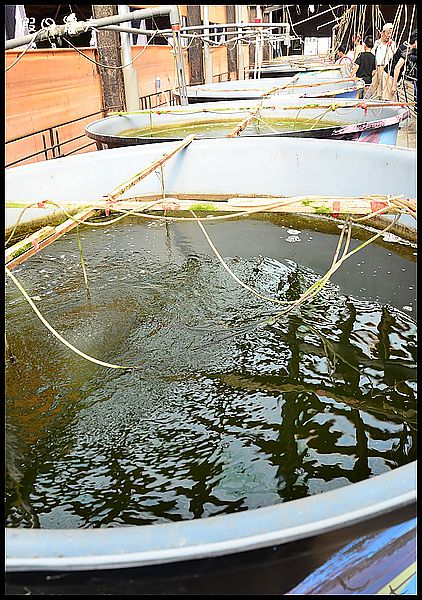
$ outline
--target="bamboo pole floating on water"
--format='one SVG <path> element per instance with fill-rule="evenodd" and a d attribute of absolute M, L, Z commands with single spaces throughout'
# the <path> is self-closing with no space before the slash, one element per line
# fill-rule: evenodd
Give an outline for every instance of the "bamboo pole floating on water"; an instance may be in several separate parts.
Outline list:
<path fill-rule="evenodd" d="M 406 199 L 401 196 L 381 195 L 372 195 L 356 197 L 325 196 L 321 195 L 288 196 L 268 196 L 264 197 L 254 196 L 250 197 L 225 195 L 213 196 L 192 193 L 188 194 L 172 195 L 164 198 L 153 195 L 137 196 L 119 201 L 110 210 L 119 211 L 184 211 L 192 209 L 211 212 L 232 212 L 250 210 L 297 213 L 338 214 L 356 214 L 369 215 L 381 209 L 385 210 L 387 214 L 395 214 L 398 209 L 408 210 L 412 214 L 416 214 L 416 200 Z M 106 199 L 100 199 L 91 202 L 90 208 L 94 210 L 104 210 L 110 205 Z M 75 225 L 79 224 L 78 215 L 74 215 L 69 221 L 77 221 Z M 75 204 L 67 203 L 69 209 L 74 208 Z M 10 254 L 13 246 L 6 251 Z"/>

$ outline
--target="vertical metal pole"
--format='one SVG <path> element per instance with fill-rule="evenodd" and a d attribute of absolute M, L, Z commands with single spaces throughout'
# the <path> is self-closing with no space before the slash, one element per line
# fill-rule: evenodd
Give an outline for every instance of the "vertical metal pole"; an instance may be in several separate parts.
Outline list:
<path fill-rule="evenodd" d="M 269 44 L 269 61 L 272 62 L 273 58 L 273 48 L 272 44 Z M 273 14 L 272 10 L 269 14 L 269 23 L 272 24 L 273 22 Z M 272 35 L 273 30 L 271 28 L 271 34 L 269 35 Z"/>
<path fill-rule="evenodd" d="M 182 50 L 180 40 L 180 24 L 172 24 L 172 31 L 174 50 L 174 54 L 176 65 L 176 73 L 178 84 L 180 96 L 181 105 L 188 106 L 188 99 L 187 94 L 186 83 Z"/>
<path fill-rule="evenodd" d="M 245 76 L 245 70 L 243 48 L 243 44 L 241 40 L 238 40 L 237 45 L 237 51 L 238 73 L 238 80 L 244 80 Z M 242 17 L 242 13 L 243 5 L 235 5 L 235 19 L 236 23 L 240 23 L 243 21 Z M 242 33 L 242 29 L 240 26 L 237 31 L 239 37 Z"/>
<path fill-rule="evenodd" d="M 212 83 L 213 71 L 213 65 L 212 60 L 209 43 L 204 38 L 204 63 L 205 83 L 207 84 Z M 204 26 L 209 26 L 209 14 L 208 5 L 202 5 L 203 17 L 203 22 Z M 204 34 L 205 38 L 209 38 L 210 29 L 206 27 L 204 30 Z"/>
<path fill-rule="evenodd" d="M 135 69 L 131 63 L 132 59 L 132 47 L 130 38 L 130 34 L 121 31 L 120 35 L 122 51 L 122 57 L 123 65 L 128 65 L 123 67 L 123 72 L 126 100 L 127 111 L 134 111 L 139 110 L 139 97 L 137 73 Z M 125 5 L 117 5 L 119 15 L 129 14 L 130 12 L 129 6 Z"/>
<path fill-rule="evenodd" d="M 261 36 L 260 32 L 258 27 L 255 38 L 255 48 L 254 71 L 254 79 L 260 78 L 260 64 L 262 61 Z M 256 16 L 253 22 L 260 23 L 262 22 L 261 14 L 262 16 L 260 5 L 256 5 Z"/>

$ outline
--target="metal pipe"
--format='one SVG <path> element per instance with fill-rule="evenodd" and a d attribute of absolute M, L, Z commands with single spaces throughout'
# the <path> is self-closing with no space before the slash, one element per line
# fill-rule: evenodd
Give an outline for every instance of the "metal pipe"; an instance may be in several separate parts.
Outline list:
<path fill-rule="evenodd" d="M 328 12 L 332 12 L 332 10 L 331 8 L 329 9 L 313 15 L 312 16 L 305 19 L 294 24 L 295 27 L 314 18 L 318 17 Z M 333 7 L 335 8 L 333 9 L 337 9 L 346 5 L 337 5 Z"/>
<path fill-rule="evenodd" d="M 100 28 L 102 31 L 111 31 L 124 32 L 129 34 L 146 35 L 152 35 L 157 34 L 157 30 L 152 30 L 140 29 L 132 27 L 121 26 L 117 25 L 111 25 L 107 26 L 104 26 Z"/>
<path fill-rule="evenodd" d="M 129 27 L 115 26 L 104 26 L 106 27 L 97 28 L 103 31 L 111 31 L 131 33 L 135 34 L 152 35 L 162 34 L 167 35 L 171 34 L 171 30 L 146 30 Z M 221 33 L 209 33 L 207 37 L 201 35 L 200 38 L 209 43 L 214 41 L 210 38 L 217 38 L 221 36 Z M 198 39 L 198 35 L 194 33 L 183 33 L 179 33 L 181 38 L 193 39 L 194 38 Z M 271 34 L 278 37 L 281 36 L 281 40 L 285 38 L 285 34 Z"/>
<path fill-rule="evenodd" d="M 318 30 L 328 25 L 336 22 L 336 23 L 341 19 L 337 18 L 335 19 L 320 25 L 316 27 L 316 30 Z"/>
<path fill-rule="evenodd" d="M 142 9 L 131 12 L 130 18 L 116 15 L 99 19 L 92 19 L 85 21 L 79 21 L 73 24 L 70 29 L 69 24 L 61 25 L 52 25 L 46 29 L 42 29 L 37 32 L 36 41 L 40 41 L 65 35 L 74 36 L 85 31 L 90 28 L 106 28 L 109 30 L 119 31 L 119 28 L 109 29 L 111 26 L 130 20 L 138 20 L 148 18 L 152 16 L 162 16 L 166 14 L 170 14 L 170 20 L 175 20 L 176 16 L 169 10 L 173 7 L 169 6 L 168 7 L 149 9 Z M 287 23 L 243 23 L 218 24 L 220 28 L 244 27 L 247 28 L 266 27 L 271 29 L 278 28 L 286 28 L 291 26 Z M 9 50 L 32 43 L 35 33 L 21 37 L 5 41 L 5 50 Z M 151 33 L 169 34 L 173 33 L 171 29 L 167 29 L 155 31 L 132 28 L 125 28 L 126 33 L 153 34 Z M 180 28 L 182 32 L 198 30 L 203 30 L 205 26 L 192 26 Z"/>
<path fill-rule="evenodd" d="M 237 50 L 238 72 L 238 80 L 244 80 L 245 76 L 244 58 L 243 49 L 243 45 L 241 39 L 237 43 Z M 235 5 L 235 17 L 237 22 L 241 21 L 241 16 L 243 5 Z M 243 33 L 241 27 L 238 27 L 237 31 L 240 37 Z"/>
<path fill-rule="evenodd" d="M 125 65 L 122 70 L 123 72 L 126 102 L 126 106 L 128 111 L 140 110 L 137 73 L 132 64 L 132 47 L 129 33 L 121 31 L 120 33 L 122 52 L 122 64 Z M 118 5 L 118 11 L 119 15 L 130 15 L 130 10 L 128 5 Z"/>
<path fill-rule="evenodd" d="M 210 51 L 209 43 L 205 40 L 203 46 L 204 52 L 204 67 L 205 83 L 207 84 L 212 83 L 213 71 L 213 66 L 212 59 Z M 208 5 L 202 5 L 203 16 L 204 34 L 209 37 L 209 14 Z"/>
<path fill-rule="evenodd" d="M 169 15 L 171 26 L 176 25 L 180 26 L 180 20 L 177 5 L 169 5 L 148 9 L 142 9 L 131 12 L 130 15 L 115 15 L 98 19 L 90 19 L 86 21 L 79 21 L 62 25 L 52 25 L 46 29 L 42 29 L 37 32 L 36 40 L 40 41 L 64 35 L 75 36 L 91 27 L 99 27 L 116 24 L 133 20 L 139 20 L 156 16 L 162 16 Z M 23 45 L 26 45 L 33 41 L 34 34 L 33 34 L 5 41 L 5 50 L 13 49 Z"/>
<path fill-rule="evenodd" d="M 176 73 L 179 90 L 180 98 L 181 105 L 188 106 L 188 99 L 184 66 L 183 54 L 182 49 L 180 35 L 180 27 L 177 25 L 172 26 L 173 46 L 173 50 L 175 59 L 176 67 Z"/>
<path fill-rule="evenodd" d="M 251 23 L 237 22 L 235 23 L 219 23 L 218 26 L 220 28 L 237 28 L 241 27 L 252 28 L 262 27 L 273 28 L 280 28 L 290 26 L 290 24 L 285 22 L 281 23 Z M 181 27 L 180 31 L 183 32 L 194 30 L 203 30 L 208 26 L 202 25 L 191 26 Z M 172 30 L 160 30 L 160 33 L 167 33 Z M 243 6 L 242 4 L 238 6 Z"/>

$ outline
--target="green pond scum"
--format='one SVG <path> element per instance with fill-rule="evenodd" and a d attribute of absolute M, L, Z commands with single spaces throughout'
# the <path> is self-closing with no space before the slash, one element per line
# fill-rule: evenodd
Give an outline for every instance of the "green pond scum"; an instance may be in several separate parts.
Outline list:
<path fill-rule="evenodd" d="M 124 130 L 117 135 L 120 137 L 181 139 L 195 132 L 197 138 L 220 137 L 225 137 L 232 130 L 243 120 L 244 116 L 236 119 L 200 120 L 185 122 L 145 126 L 144 128 Z M 267 117 L 261 120 L 253 119 L 239 135 L 259 135 L 280 132 L 296 131 L 334 127 L 338 125 L 338 123 L 325 120 L 320 120 L 316 118 L 304 119 L 276 119 Z"/>
<path fill-rule="evenodd" d="M 66 348 L 46 329 L 8 278 L 5 287 L 6 331 L 10 360 L 6 357 L 5 413 L 6 449 L 6 525 L 10 527 L 68 528 L 113 527 L 195 519 L 273 505 L 348 485 L 404 465 L 416 458 L 417 407 L 416 396 L 416 265 L 413 247 L 394 243 L 371 244 L 348 259 L 313 301 L 281 319 L 273 317 L 283 308 L 248 293 L 233 280 L 219 262 L 196 223 L 146 221 L 135 217 L 101 228 L 80 227 L 80 236 L 91 298 L 86 297 L 76 232 L 71 232 L 12 271 L 49 323 L 69 342 L 88 355 L 111 363 L 140 366 L 139 370 L 112 370 L 90 363 Z M 244 282 L 266 296 L 293 302 L 330 267 L 339 236 L 338 221 L 328 226 L 323 218 L 301 219 L 294 215 L 255 215 L 246 219 L 204 223 L 206 231 L 231 270 Z M 363 230 L 355 229 L 350 248 L 358 247 Z"/>

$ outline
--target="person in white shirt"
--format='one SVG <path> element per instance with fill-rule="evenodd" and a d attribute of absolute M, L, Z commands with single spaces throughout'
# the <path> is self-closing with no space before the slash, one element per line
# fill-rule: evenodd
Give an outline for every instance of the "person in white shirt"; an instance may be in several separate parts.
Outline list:
<path fill-rule="evenodd" d="M 391 39 L 393 24 L 391 23 L 386 23 L 383 27 L 380 37 L 375 43 L 372 52 L 375 56 L 376 62 L 376 71 L 373 77 L 371 85 L 367 95 L 385 100 L 391 100 L 391 90 L 387 89 L 387 75 L 384 70 L 386 65 L 391 61 L 397 49 L 395 41 Z"/>

